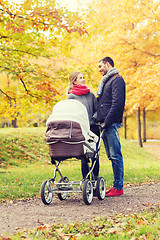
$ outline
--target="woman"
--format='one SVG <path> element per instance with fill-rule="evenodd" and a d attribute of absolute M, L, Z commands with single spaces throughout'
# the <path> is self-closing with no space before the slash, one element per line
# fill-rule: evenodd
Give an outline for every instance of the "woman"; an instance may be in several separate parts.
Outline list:
<path fill-rule="evenodd" d="M 90 123 L 91 125 L 93 117 L 93 116 L 96 111 L 96 98 L 95 96 L 85 84 L 85 80 L 83 74 L 80 72 L 72 72 L 69 77 L 69 87 L 67 99 L 75 99 L 81 102 L 85 106 L 87 110 Z M 86 160 L 84 158 L 82 159 L 81 160 L 81 167 L 83 178 L 85 178 L 85 177 L 89 171 L 89 168 Z M 99 169 L 99 159 L 97 159 L 93 172 L 96 179 L 98 177 Z"/>

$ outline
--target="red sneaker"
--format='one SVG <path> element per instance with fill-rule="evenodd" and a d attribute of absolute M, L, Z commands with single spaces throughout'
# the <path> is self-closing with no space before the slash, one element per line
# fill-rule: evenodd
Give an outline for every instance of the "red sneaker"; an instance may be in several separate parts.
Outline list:
<path fill-rule="evenodd" d="M 113 187 L 111 188 L 110 189 L 106 191 L 106 195 L 107 194 L 114 189 Z"/>
<path fill-rule="evenodd" d="M 123 195 L 123 190 L 114 189 L 114 188 L 107 193 L 106 194 L 105 196 L 107 197 L 111 197 Z"/>

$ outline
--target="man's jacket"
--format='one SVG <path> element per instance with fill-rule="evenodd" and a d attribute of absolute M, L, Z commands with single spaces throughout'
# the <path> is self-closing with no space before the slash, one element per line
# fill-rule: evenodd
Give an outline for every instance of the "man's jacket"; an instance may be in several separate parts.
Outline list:
<path fill-rule="evenodd" d="M 123 77 L 118 74 L 116 74 L 116 75 L 109 78 L 105 84 L 103 88 L 102 94 L 97 98 L 98 102 L 97 109 L 97 122 L 101 122 L 101 123 L 105 122 L 105 124 L 107 127 L 111 125 L 113 123 L 122 123 L 123 114 L 125 103 L 125 83 Z"/>

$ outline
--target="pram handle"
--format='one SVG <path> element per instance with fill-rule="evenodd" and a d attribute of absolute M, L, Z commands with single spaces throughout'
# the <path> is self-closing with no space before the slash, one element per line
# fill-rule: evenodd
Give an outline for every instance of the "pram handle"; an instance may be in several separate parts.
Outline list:
<path fill-rule="evenodd" d="M 91 131 L 93 131 L 94 133 L 94 128 L 100 129 L 99 130 L 99 134 L 96 135 L 100 136 L 101 134 L 100 135 L 100 131 L 101 133 L 104 132 L 105 126 L 104 128 L 105 124 L 104 123 L 100 124 L 101 123 L 95 123 L 97 122 L 93 123 L 90 123 L 90 127 Z M 95 134 L 96 134 L 97 133 L 95 133 Z"/>

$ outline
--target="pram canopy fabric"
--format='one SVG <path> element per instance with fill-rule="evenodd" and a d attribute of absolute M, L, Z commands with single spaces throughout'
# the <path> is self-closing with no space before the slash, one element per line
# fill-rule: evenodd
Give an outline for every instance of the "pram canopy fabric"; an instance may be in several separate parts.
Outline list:
<path fill-rule="evenodd" d="M 80 124 L 82 130 L 82 134 L 83 134 L 86 140 L 89 139 L 90 134 L 93 135 L 93 134 L 90 130 L 89 120 L 87 111 L 85 107 L 82 103 L 77 100 L 73 99 L 66 99 L 68 100 L 63 100 L 57 103 L 54 107 L 51 114 L 46 123 L 47 127 L 49 123 L 57 121 L 72 121 L 76 122 Z"/>
<path fill-rule="evenodd" d="M 90 131 L 90 126 L 89 122 L 88 113 L 85 106 L 80 102 L 78 100 L 72 99 L 66 99 L 68 100 L 63 100 L 57 103 L 54 107 L 52 113 L 49 117 L 46 123 L 47 129 L 45 136 L 46 143 L 50 145 L 50 149 L 52 145 L 60 142 L 64 144 L 74 145 L 78 144 L 83 143 L 83 153 L 95 151 L 98 138 L 94 133 Z M 52 148 L 54 147 L 53 145 Z"/>

